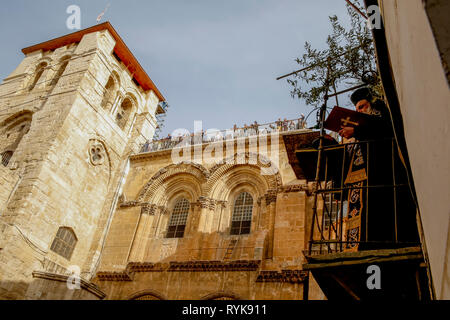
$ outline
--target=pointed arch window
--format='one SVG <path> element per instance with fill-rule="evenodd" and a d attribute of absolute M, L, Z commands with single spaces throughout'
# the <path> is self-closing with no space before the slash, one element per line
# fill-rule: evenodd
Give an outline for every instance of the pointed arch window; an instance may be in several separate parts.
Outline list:
<path fill-rule="evenodd" d="M 121 129 L 123 130 L 125 127 L 127 123 L 131 113 L 133 105 L 130 99 L 126 97 L 118 108 L 116 115 L 116 122 Z"/>
<path fill-rule="evenodd" d="M 54 239 L 50 249 L 61 256 L 69 260 L 70 260 L 76 244 L 77 243 L 77 239 L 72 229 L 65 227 L 60 227 Z"/>
<path fill-rule="evenodd" d="M 253 204 L 253 199 L 251 195 L 247 192 L 242 192 L 236 199 L 234 204 L 233 211 L 230 234 L 233 235 L 249 234 L 250 232 L 252 216 Z"/>
<path fill-rule="evenodd" d="M 117 91 L 117 87 L 116 82 L 113 76 L 110 76 L 105 87 L 105 90 L 103 99 L 101 104 L 103 108 L 107 110 L 111 110 L 113 104 L 116 97 Z"/>
<path fill-rule="evenodd" d="M 168 229 L 166 237 L 169 238 L 183 238 L 184 234 L 190 207 L 190 203 L 187 199 L 183 198 L 178 200 L 175 205 L 170 218 L 169 223 Z"/>
<path fill-rule="evenodd" d="M 13 155 L 23 138 L 29 131 L 31 126 L 32 118 L 32 113 L 28 111 L 24 111 L 16 114 L 6 120 L 0 128 L 0 155 L 1 161 L 3 166 L 8 166 Z"/>
<path fill-rule="evenodd" d="M 29 88 L 29 91 L 32 91 L 40 79 L 45 70 L 45 68 L 49 65 L 45 62 L 41 62 L 37 67 L 35 71 L 33 80 Z"/>
<path fill-rule="evenodd" d="M 56 86 L 57 83 L 67 67 L 68 64 L 70 59 L 70 56 L 69 56 L 62 58 L 60 61 L 60 66 L 57 72 L 53 78 L 51 84 L 51 86 Z"/>
<path fill-rule="evenodd" d="M 6 151 L 2 153 L 1 154 L 1 162 L 4 167 L 8 166 L 9 162 L 13 155 L 13 152 L 11 151 Z"/>

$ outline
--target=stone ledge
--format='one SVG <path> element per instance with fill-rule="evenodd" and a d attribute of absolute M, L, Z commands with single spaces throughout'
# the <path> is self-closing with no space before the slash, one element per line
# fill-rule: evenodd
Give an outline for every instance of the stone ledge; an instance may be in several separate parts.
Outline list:
<path fill-rule="evenodd" d="M 303 283 L 308 276 L 308 272 L 303 270 L 281 270 L 281 272 L 277 271 L 261 271 L 258 275 L 256 282 L 277 282 L 298 283 Z"/>
<path fill-rule="evenodd" d="M 234 261 L 190 261 L 162 263 L 145 263 L 130 262 L 127 267 L 127 270 L 131 272 L 151 272 L 166 271 L 170 272 L 185 271 L 198 271 L 202 272 L 215 271 L 254 271 L 258 269 L 260 264 L 260 260 L 236 260 Z"/>
<path fill-rule="evenodd" d="M 261 260 L 236 260 L 234 261 L 190 261 L 162 263 L 138 262 L 132 262 L 128 263 L 126 270 L 121 272 L 112 272 L 106 271 L 97 273 L 98 280 L 103 281 L 132 281 L 134 273 L 139 272 L 185 272 L 189 271 L 202 272 L 225 271 L 256 271 L 259 269 Z"/>
<path fill-rule="evenodd" d="M 303 191 L 309 196 L 311 193 L 311 188 L 306 184 L 297 184 L 295 185 L 286 185 L 281 187 L 279 192 L 282 193 L 300 192 Z"/>
<path fill-rule="evenodd" d="M 168 271 L 232 271 L 254 271 L 258 269 L 260 264 L 260 260 L 238 260 L 234 261 L 199 261 L 177 262 L 171 262 Z"/>
<path fill-rule="evenodd" d="M 58 274 L 39 271 L 33 271 L 32 274 L 33 278 L 37 278 L 49 280 L 53 281 L 66 282 L 70 276 Z M 106 297 L 106 294 L 101 291 L 99 287 L 92 283 L 86 281 L 80 278 L 80 287 L 84 289 L 98 297 L 98 298 L 103 299 Z"/>
<path fill-rule="evenodd" d="M 98 272 L 96 275 L 97 279 L 101 281 L 132 281 L 132 277 L 126 272 L 111 272 L 105 271 L 107 272 Z"/>

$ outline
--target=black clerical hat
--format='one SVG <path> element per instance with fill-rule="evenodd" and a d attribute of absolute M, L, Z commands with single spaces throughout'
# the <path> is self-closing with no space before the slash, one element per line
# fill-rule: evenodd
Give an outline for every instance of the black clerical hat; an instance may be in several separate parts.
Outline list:
<path fill-rule="evenodd" d="M 362 88 L 361 88 L 353 92 L 350 98 L 353 104 L 355 105 L 360 101 L 364 99 L 370 101 L 368 102 L 372 101 L 373 96 L 372 95 L 370 89 L 366 87 Z"/>

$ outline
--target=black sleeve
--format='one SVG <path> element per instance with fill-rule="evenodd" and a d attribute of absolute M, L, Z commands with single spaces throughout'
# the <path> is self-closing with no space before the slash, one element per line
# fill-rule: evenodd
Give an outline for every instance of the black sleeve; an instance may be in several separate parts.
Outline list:
<path fill-rule="evenodd" d="M 372 115 L 371 117 L 372 119 L 365 126 L 355 127 L 354 136 L 357 140 L 361 141 L 368 140 L 373 140 L 393 137 L 393 133 L 391 121 L 389 114 L 385 106 L 386 110 L 380 110 L 381 115 L 379 116 Z"/>

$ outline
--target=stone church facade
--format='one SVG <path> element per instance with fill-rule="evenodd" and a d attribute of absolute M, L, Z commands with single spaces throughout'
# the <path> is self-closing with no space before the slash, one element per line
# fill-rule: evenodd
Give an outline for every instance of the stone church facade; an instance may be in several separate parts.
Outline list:
<path fill-rule="evenodd" d="M 261 150 L 249 138 L 228 140 L 226 155 L 222 161 L 195 160 L 174 163 L 171 149 L 141 153 L 141 146 L 152 138 L 158 125 L 155 114 L 163 112 L 160 105 L 165 99 L 109 22 L 24 49 L 25 58 L 0 86 L 0 150 L 2 161 L 0 168 L 0 299 L 303 299 L 306 291 L 311 299 L 324 297 L 312 279 L 305 285 L 308 275 L 301 267 L 308 232 L 306 215 L 311 205 L 311 186 L 294 173 L 290 150 L 310 136 L 311 132 L 302 130 L 267 137 L 267 159 L 257 155 Z M 277 158 L 277 172 L 272 174 L 261 173 Z M 78 287 L 72 288 L 68 284 L 75 274 L 80 278 Z M 199 148 L 204 151 L 209 147 L 204 143 Z M 187 150 L 194 154 L 199 146 Z"/>
<path fill-rule="evenodd" d="M 172 163 L 172 149 L 138 154 L 130 157 L 130 169 L 105 244 L 95 282 L 112 299 L 132 298 L 173 299 L 210 299 L 214 298 L 251 299 L 302 299 L 304 282 L 307 275 L 301 268 L 303 252 L 306 240 L 305 223 L 306 208 L 311 205 L 310 188 L 305 182 L 297 179 L 289 163 L 283 136 L 269 138 L 268 149 L 271 149 L 271 139 L 277 139 L 280 170 L 275 174 L 262 175 L 262 170 L 271 166 L 257 156 L 258 149 L 246 139 L 245 152 L 233 154 L 221 163 L 212 163 L 203 159 L 202 163 L 188 162 Z M 236 151 L 238 141 L 234 139 L 233 143 Z M 291 136 L 300 138 L 302 134 L 298 133 Z M 240 222 L 236 223 L 242 215 L 246 215 Z M 207 146 L 203 145 L 204 154 Z"/>

